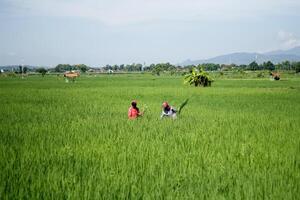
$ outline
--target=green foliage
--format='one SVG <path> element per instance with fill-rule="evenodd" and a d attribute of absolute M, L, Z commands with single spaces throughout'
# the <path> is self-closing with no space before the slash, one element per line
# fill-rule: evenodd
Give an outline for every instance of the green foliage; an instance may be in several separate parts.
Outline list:
<path fill-rule="evenodd" d="M 134 63 L 130 65 L 126 65 L 125 68 L 126 71 L 142 71 L 142 64 L 137 63 L 137 64 Z"/>
<path fill-rule="evenodd" d="M 258 78 L 262 78 L 265 77 L 263 72 L 259 72 L 257 75 Z"/>
<path fill-rule="evenodd" d="M 150 66 L 150 68 L 152 72 L 153 75 L 158 75 L 158 76 L 163 72 L 171 72 L 172 75 L 175 74 L 176 70 L 176 67 L 175 66 L 170 64 L 171 63 L 160 63 L 158 64 L 154 65 L 156 64 L 154 64 Z"/>
<path fill-rule="evenodd" d="M 278 64 L 278 69 L 283 70 L 291 70 L 292 69 L 292 65 L 289 61 L 285 61 L 283 62 Z"/>
<path fill-rule="evenodd" d="M 73 70 L 73 69 L 72 65 L 66 64 L 59 64 L 55 67 L 55 71 L 58 72 L 62 72 L 69 71 Z"/>
<path fill-rule="evenodd" d="M 297 62 L 293 64 L 293 65 L 297 74 L 298 73 L 300 72 L 300 62 Z"/>
<path fill-rule="evenodd" d="M 132 63 L 134 64 L 130 64 L 124 65 L 125 64 L 117 65 L 112 65 L 114 66 L 108 65 L 104 66 L 103 69 L 107 71 L 112 71 L 110 70 L 117 71 L 124 71 L 133 72 L 137 71 L 141 72 L 143 68 L 143 65 L 139 63 Z"/>
<path fill-rule="evenodd" d="M 23 67 L 23 73 L 26 74 L 28 70 L 28 67 L 24 66 L 26 67 Z"/>
<path fill-rule="evenodd" d="M 272 71 L 275 70 L 275 65 L 270 61 L 266 62 L 264 62 L 263 65 L 263 69 Z"/>
<path fill-rule="evenodd" d="M 291 63 L 289 61 L 285 61 L 281 63 L 277 63 L 275 66 L 270 60 L 259 65 L 256 61 L 254 61 L 248 65 L 224 64 L 205 63 L 197 65 L 180 66 L 176 66 L 169 63 L 162 63 L 152 64 L 148 66 L 143 65 L 139 63 L 136 63 L 124 65 L 125 64 L 117 65 L 106 65 L 101 69 L 108 71 L 112 70 L 116 72 L 118 71 L 135 72 L 150 72 L 154 75 L 159 75 L 163 73 L 174 75 L 181 74 L 194 68 L 200 69 L 200 68 L 206 71 L 231 71 L 236 70 L 240 71 L 243 76 L 242 71 L 247 70 L 255 71 L 260 70 L 270 70 L 272 71 L 276 69 L 279 70 L 295 70 L 296 68 L 297 62 Z M 58 64 L 53 70 L 57 72 L 62 72 L 74 70 L 80 70 L 81 72 L 85 72 L 91 68 L 83 64 L 74 65 L 66 64 Z"/>
<path fill-rule="evenodd" d="M 236 69 L 237 65 L 233 64 L 228 64 L 230 65 L 224 64 L 221 65 L 221 70 L 224 71 L 231 71 Z"/>
<path fill-rule="evenodd" d="M 187 104 L 189 100 L 189 98 L 187 99 L 183 102 L 181 103 L 178 110 L 178 114 L 180 114 L 182 110 Z"/>
<path fill-rule="evenodd" d="M 5 73 L 6 76 L 11 77 L 16 77 L 17 76 L 16 73 L 12 72 L 9 72 Z"/>
<path fill-rule="evenodd" d="M 210 77 L 208 73 L 201 69 L 197 69 L 193 68 L 191 72 L 185 76 L 184 81 L 185 79 L 185 83 L 189 83 L 190 85 L 194 85 L 195 87 L 200 86 L 206 87 L 207 86 L 211 86 L 211 84 L 213 81 L 211 77 Z"/>
<path fill-rule="evenodd" d="M 63 72 L 75 70 L 80 70 L 81 72 L 85 72 L 90 68 L 87 65 L 83 64 L 69 65 L 71 64 L 59 64 L 55 67 L 54 71 L 55 69 L 55 72 Z"/>
<path fill-rule="evenodd" d="M 219 64 L 209 63 L 203 63 L 205 64 L 198 65 L 199 70 L 200 68 L 207 71 L 216 71 L 221 69 L 221 66 Z"/>
<path fill-rule="evenodd" d="M 82 72 L 84 73 L 90 68 L 84 64 L 76 64 L 78 65 L 74 65 L 74 68 L 81 71 Z"/>
<path fill-rule="evenodd" d="M 259 69 L 259 65 L 255 62 L 257 61 L 254 61 L 250 63 L 249 66 L 249 70 L 258 70 Z"/>
<path fill-rule="evenodd" d="M 161 70 L 158 68 L 154 68 L 151 73 L 153 74 L 151 75 L 155 75 L 160 76 Z"/>
<path fill-rule="evenodd" d="M 36 71 L 37 72 L 42 74 L 42 76 L 46 76 L 45 75 L 47 72 L 48 71 L 44 68 L 37 68 Z"/>
<path fill-rule="evenodd" d="M 23 72 L 23 68 L 20 64 L 19 69 L 19 74 L 22 74 Z"/>

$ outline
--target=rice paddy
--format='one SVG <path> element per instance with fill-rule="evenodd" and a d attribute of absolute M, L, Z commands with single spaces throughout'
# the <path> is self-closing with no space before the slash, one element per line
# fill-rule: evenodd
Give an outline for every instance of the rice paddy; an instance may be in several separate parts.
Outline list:
<path fill-rule="evenodd" d="M 300 76 L 284 78 L 280 81 L 271 81 L 267 78 L 237 79 L 216 79 L 211 88 L 199 88 L 183 85 L 182 77 L 171 76 L 133 75 L 121 75 L 82 76 L 74 83 L 66 83 L 62 78 L 54 76 L 29 76 L 24 79 L 7 77 L 0 77 L 0 199 L 298 199 L 300 192 Z M 189 101 L 176 120 L 160 119 L 161 105 L 163 101 L 167 101 L 173 106 L 178 107 L 188 97 Z M 137 99 L 139 109 L 146 109 L 144 116 L 136 120 L 127 120 L 127 112 L 132 99 Z"/>

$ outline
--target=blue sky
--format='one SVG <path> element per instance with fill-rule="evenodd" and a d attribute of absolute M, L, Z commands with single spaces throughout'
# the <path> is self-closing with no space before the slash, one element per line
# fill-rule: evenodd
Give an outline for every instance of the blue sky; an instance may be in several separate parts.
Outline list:
<path fill-rule="evenodd" d="M 84 0 L 0 0 L 0 65 L 15 64 L 21 64 L 55 66 L 60 63 L 68 63 L 72 64 L 83 63 L 96 67 L 102 66 L 106 64 L 151 63 L 165 62 L 178 63 L 188 59 L 201 59 L 234 52 L 264 52 L 279 49 L 287 49 L 300 45 L 300 0 L 212 0 L 208 1 L 200 0 Z"/>

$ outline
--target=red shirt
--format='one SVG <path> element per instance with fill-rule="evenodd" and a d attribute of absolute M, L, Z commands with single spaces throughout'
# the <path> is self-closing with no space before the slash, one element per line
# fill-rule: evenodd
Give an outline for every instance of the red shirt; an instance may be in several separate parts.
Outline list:
<path fill-rule="evenodd" d="M 128 118 L 130 119 L 134 119 L 138 117 L 140 113 L 139 114 L 139 109 L 137 108 L 130 107 L 128 111 Z"/>

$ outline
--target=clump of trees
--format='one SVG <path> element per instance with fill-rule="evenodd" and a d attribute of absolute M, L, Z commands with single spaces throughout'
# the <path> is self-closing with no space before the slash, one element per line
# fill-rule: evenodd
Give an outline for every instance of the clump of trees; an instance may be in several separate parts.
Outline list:
<path fill-rule="evenodd" d="M 134 64 L 130 64 L 124 65 L 125 64 L 117 65 L 106 65 L 102 68 L 107 71 L 113 70 L 114 71 L 127 71 L 131 72 L 136 71 L 143 71 L 143 65 L 139 63 L 132 63 Z"/>
<path fill-rule="evenodd" d="M 171 72 L 172 75 L 175 74 L 176 71 L 176 67 L 173 65 L 169 63 L 161 63 L 157 64 L 154 64 L 150 65 L 149 69 L 147 70 L 151 70 L 152 74 L 154 75 L 158 75 L 158 76 L 163 72 Z"/>
<path fill-rule="evenodd" d="M 191 65 L 183 67 L 189 69 L 202 67 L 204 70 L 209 71 L 223 71 L 242 70 L 256 71 L 263 70 L 267 70 L 271 71 L 278 70 L 294 70 L 297 72 L 297 68 L 299 68 L 300 62 L 292 62 L 286 61 L 279 63 L 275 64 L 270 61 L 264 62 L 260 64 L 258 64 L 255 60 L 247 65 L 241 64 L 243 65 L 229 64 L 223 64 L 219 65 L 219 64 L 206 63 L 198 65 Z M 300 69 L 298 69 L 299 72 L 300 70 Z"/>
<path fill-rule="evenodd" d="M 211 86 L 211 84 L 213 81 L 212 79 L 207 72 L 206 72 L 201 68 L 199 69 L 193 68 L 189 74 L 185 75 L 185 79 L 184 77 L 185 83 L 189 83 L 190 85 L 194 85 L 195 87 L 202 86 L 204 87 Z"/>
<path fill-rule="evenodd" d="M 132 63 L 134 64 L 130 64 L 124 65 L 125 64 L 117 65 L 106 65 L 102 68 L 107 71 L 108 71 L 112 70 L 116 72 L 119 71 L 134 72 L 140 72 L 144 71 L 146 72 L 150 72 L 154 75 L 159 75 L 164 72 L 167 72 L 173 75 L 178 71 L 181 69 L 183 69 L 182 67 L 173 65 L 169 63 L 164 63 L 152 64 L 148 66 L 143 65 L 139 63 Z"/>
<path fill-rule="evenodd" d="M 44 77 L 47 72 L 47 70 L 45 68 L 41 67 L 42 68 L 38 68 L 37 67 L 36 72 L 39 73 Z"/>
<path fill-rule="evenodd" d="M 55 72 L 62 72 L 75 70 L 79 70 L 84 73 L 90 68 L 87 65 L 83 64 L 69 65 L 71 64 L 60 64 L 58 65 L 54 68 Z"/>
<path fill-rule="evenodd" d="M 19 68 L 15 70 L 15 73 L 18 74 L 26 74 L 28 70 L 28 67 L 26 66 L 21 66 L 21 65 L 17 67 Z"/>
<path fill-rule="evenodd" d="M 296 73 L 300 73 L 300 62 L 297 62 L 295 65 L 295 69 Z"/>

